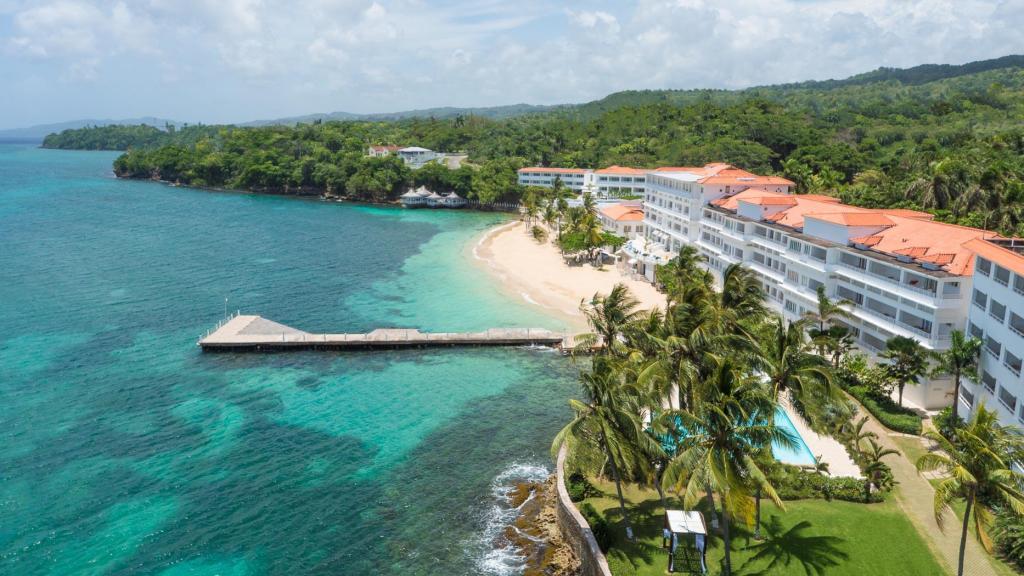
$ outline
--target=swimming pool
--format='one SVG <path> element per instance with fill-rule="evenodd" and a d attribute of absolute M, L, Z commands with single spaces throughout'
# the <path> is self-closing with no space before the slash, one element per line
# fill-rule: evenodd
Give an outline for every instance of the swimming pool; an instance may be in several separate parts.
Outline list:
<path fill-rule="evenodd" d="M 803 466 L 813 466 L 816 462 L 814 455 L 811 451 L 787 414 L 781 407 L 776 409 L 775 418 L 775 425 L 790 433 L 796 441 L 796 446 L 791 448 L 779 445 L 778 443 L 773 443 L 773 454 L 778 461 L 788 464 Z"/>

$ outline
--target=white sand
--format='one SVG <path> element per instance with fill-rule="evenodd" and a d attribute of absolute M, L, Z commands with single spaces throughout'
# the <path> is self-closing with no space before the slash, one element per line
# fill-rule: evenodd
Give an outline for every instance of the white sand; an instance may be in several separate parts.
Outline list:
<path fill-rule="evenodd" d="M 587 330 L 586 321 L 579 308 L 582 300 L 589 301 L 595 293 L 608 294 L 617 282 L 627 285 L 632 293 L 641 303 L 641 308 L 665 307 L 665 296 L 648 283 L 627 278 L 612 265 L 599 270 L 588 264 L 570 267 L 564 263 L 557 247 L 549 242 L 539 244 L 528 234 L 523 223 L 517 221 L 490 229 L 479 241 L 472 251 L 475 260 L 498 278 L 504 288 L 511 294 L 544 309 L 549 313 L 567 321 L 572 329 Z"/>

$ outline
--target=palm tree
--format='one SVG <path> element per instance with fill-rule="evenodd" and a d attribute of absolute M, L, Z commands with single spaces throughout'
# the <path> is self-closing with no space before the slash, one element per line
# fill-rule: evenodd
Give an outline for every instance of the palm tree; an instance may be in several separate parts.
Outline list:
<path fill-rule="evenodd" d="M 828 297 L 825 286 L 817 286 L 817 299 L 818 303 L 817 310 L 806 312 L 805 318 L 816 325 L 811 329 L 811 336 L 815 341 L 818 347 L 819 354 L 824 355 L 830 343 L 830 336 L 829 329 L 837 319 L 847 319 L 853 316 L 848 308 L 851 303 L 846 300 L 833 300 Z"/>
<path fill-rule="evenodd" d="M 770 395 L 753 375 L 746 374 L 730 359 L 713 356 L 714 368 L 704 384 L 704 398 L 693 411 L 682 411 L 678 414 L 681 427 L 687 432 L 677 453 L 666 468 L 663 482 L 682 491 L 685 506 L 692 506 L 703 497 L 702 491 L 711 490 L 717 493 L 721 504 L 724 547 L 724 575 L 731 575 L 731 557 L 730 518 L 734 515 L 750 517 L 754 504 L 751 491 L 759 489 L 780 508 L 784 506 L 756 457 L 756 453 L 776 442 L 792 445 L 795 440 L 768 419 L 776 407 Z M 712 501 L 712 518 L 714 514 L 714 505 Z"/>
<path fill-rule="evenodd" d="M 880 356 L 889 362 L 886 369 L 890 376 L 896 383 L 898 390 L 899 405 L 902 406 L 904 388 L 908 383 L 917 384 L 922 376 L 927 373 L 929 352 L 923 347 L 919 341 L 910 337 L 896 336 L 889 339 L 886 343 L 886 349 Z"/>
<path fill-rule="evenodd" d="M 877 434 L 872 431 L 865 431 L 864 428 L 869 421 L 869 416 L 864 416 L 855 423 L 851 420 L 844 423 L 838 429 L 838 436 L 846 439 L 851 446 L 856 450 L 858 455 L 860 454 L 862 442 L 869 439 L 878 439 Z"/>
<path fill-rule="evenodd" d="M 802 321 L 785 321 L 776 315 L 769 323 L 754 359 L 759 369 L 767 378 L 773 398 L 777 401 L 788 395 L 799 404 L 805 405 L 804 400 L 813 396 L 820 398 L 830 395 L 832 391 L 832 375 L 828 361 L 822 357 L 809 352 Z"/>
<path fill-rule="evenodd" d="M 592 348 L 599 343 L 603 343 L 602 354 L 623 355 L 618 337 L 623 334 L 627 327 L 641 316 L 642 312 L 638 310 L 639 302 L 631 293 L 625 285 L 620 283 L 615 285 L 608 295 L 595 294 L 589 303 L 581 303 L 581 309 L 593 331 L 592 333 L 577 336 L 577 344 L 587 349 Z"/>
<path fill-rule="evenodd" d="M 947 158 L 931 163 L 928 177 L 919 178 L 910 183 L 906 191 L 906 197 L 916 199 L 924 208 L 945 209 L 964 191 L 968 184 L 970 176 L 965 165 L 958 161 Z"/>
<path fill-rule="evenodd" d="M 662 452 L 661 447 L 644 430 L 639 402 L 640 391 L 619 375 L 608 358 L 595 358 L 592 370 L 581 375 L 582 390 L 585 401 L 569 400 L 576 416 L 555 437 L 552 444 L 552 453 L 557 452 L 564 443 L 570 440 L 595 446 L 604 454 L 615 484 L 621 512 L 628 539 L 633 540 L 632 525 L 627 511 L 621 486 L 625 475 L 650 475 L 649 471 L 641 470 Z"/>
<path fill-rule="evenodd" d="M 941 451 L 928 453 L 920 457 L 916 464 L 919 472 L 940 470 L 945 477 L 936 488 L 934 499 L 935 519 L 941 530 L 944 524 L 943 516 L 952 501 L 961 500 L 965 503 L 961 533 L 957 575 L 963 576 L 966 544 L 970 523 L 974 524 L 977 537 L 985 550 L 991 553 L 992 545 L 988 532 L 992 514 L 977 502 L 979 495 L 984 494 L 989 501 L 1005 504 L 1018 514 L 1024 514 L 1024 477 L 1013 469 L 1011 458 L 1024 450 L 1024 441 L 1020 435 L 999 424 L 995 413 L 981 405 L 966 426 L 954 429 L 952 441 L 933 430 L 925 432 L 926 437 L 938 444 Z"/>
<path fill-rule="evenodd" d="M 951 334 L 950 348 L 936 355 L 938 362 L 938 370 L 942 372 L 953 376 L 954 385 L 952 409 L 952 421 L 956 426 L 959 421 L 958 411 L 960 387 L 964 376 L 975 379 L 978 368 L 978 361 L 982 343 L 980 339 L 973 337 L 968 338 L 961 330 L 954 330 Z"/>
<path fill-rule="evenodd" d="M 876 442 L 875 437 L 867 437 L 868 448 L 864 449 L 858 445 L 858 455 L 861 460 L 865 477 L 865 503 L 870 500 L 872 486 L 879 490 L 888 487 L 893 481 L 890 468 L 881 460 L 886 456 L 900 454 L 896 450 L 885 448 Z"/>

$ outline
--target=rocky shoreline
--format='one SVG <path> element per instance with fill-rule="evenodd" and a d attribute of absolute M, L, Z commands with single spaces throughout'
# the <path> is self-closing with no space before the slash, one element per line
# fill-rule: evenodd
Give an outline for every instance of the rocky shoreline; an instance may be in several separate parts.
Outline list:
<path fill-rule="evenodd" d="M 562 536 L 557 523 L 556 508 L 557 494 L 554 475 L 543 482 L 519 482 L 509 494 L 509 504 L 520 512 L 513 523 L 506 528 L 502 536 L 524 558 L 525 566 L 523 576 L 575 576 L 580 574 L 580 563 Z"/>

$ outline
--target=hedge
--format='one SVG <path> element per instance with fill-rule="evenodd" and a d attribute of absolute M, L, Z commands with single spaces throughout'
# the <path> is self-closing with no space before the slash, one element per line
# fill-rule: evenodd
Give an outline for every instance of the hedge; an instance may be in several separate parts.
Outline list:
<path fill-rule="evenodd" d="M 788 474 L 783 478 L 775 482 L 773 486 L 781 499 L 786 500 L 813 499 L 838 500 L 860 503 L 865 503 L 865 495 L 864 480 L 848 477 L 832 477 L 809 472 L 797 471 Z M 884 494 L 877 492 L 871 492 L 868 502 L 876 503 L 884 501 Z"/>
<path fill-rule="evenodd" d="M 869 393 L 869 389 L 863 386 L 850 386 L 847 391 L 854 397 L 877 419 L 885 426 L 893 431 L 910 434 L 920 435 L 922 431 L 922 419 L 918 414 L 907 408 L 901 407 L 889 398 Z"/>

